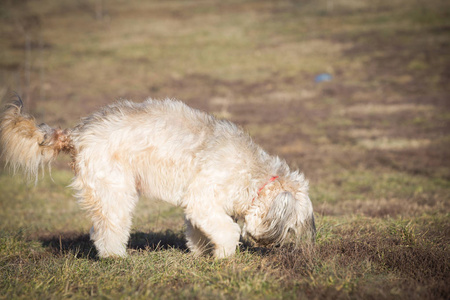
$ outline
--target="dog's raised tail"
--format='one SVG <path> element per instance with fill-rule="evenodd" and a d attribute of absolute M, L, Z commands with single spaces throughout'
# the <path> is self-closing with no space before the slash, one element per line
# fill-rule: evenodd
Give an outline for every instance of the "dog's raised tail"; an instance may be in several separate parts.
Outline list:
<path fill-rule="evenodd" d="M 23 103 L 19 96 L 17 100 L 11 103 L 6 106 L 0 118 L 0 146 L 1 158 L 15 171 L 19 169 L 23 171 L 27 179 L 38 178 L 39 170 L 44 168 L 45 164 L 49 166 L 61 151 L 68 152 L 73 148 L 70 137 L 70 131 L 52 128 L 46 124 L 36 125 L 34 118 L 29 115 L 22 112 L 23 108 Z"/>

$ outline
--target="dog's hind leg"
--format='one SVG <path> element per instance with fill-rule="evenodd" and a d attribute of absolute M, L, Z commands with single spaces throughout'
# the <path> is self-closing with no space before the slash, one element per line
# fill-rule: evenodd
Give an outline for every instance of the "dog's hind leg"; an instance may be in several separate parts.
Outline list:
<path fill-rule="evenodd" d="M 133 177 L 126 174 L 119 168 L 112 163 L 105 171 L 105 164 L 100 167 L 104 169 L 90 167 L 90 170 L 97 170 L 92 173 L 81 169 L 72 185 L 80 192 L 78 194 L 80 205 L 87 210 L 93 222 L 93 226 L 91 229 L 91 236 L 100 257 L 121 256 L 126 256 L 126 247 L 129 237 L 132 221 L 132 213 L 138 199 L 138 194 L 134 182 Z"/>
<path fill-rule="evenodd" d="M 133 194 L 127 191 L 122 190 L 112 185 L 108 187 L 103 186 L 101 191 L 97 190 L 85 200 L 89 201 L 92 206 L 89 210 L 93 223 L 93 228 L 91 231 L 91 237 L 99 253 L 99 257 L 120 256 L 126 256 L 126 247 L 129 237 L 132 221 L 132 211 L 138 199 L 137 193 Z"/>

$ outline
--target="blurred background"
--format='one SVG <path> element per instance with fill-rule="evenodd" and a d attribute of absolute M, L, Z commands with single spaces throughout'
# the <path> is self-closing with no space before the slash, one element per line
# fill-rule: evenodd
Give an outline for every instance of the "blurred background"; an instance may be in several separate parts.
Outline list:
<path fill-rule="evenodd" d="M 269 153 L 285 158 L 293 169 L 301 169 L 310 181 L 311 195 L 319 228 L 319 244 L 336 234 L 350 234 L 357 224 L 372 224 L 373 228 L 388 226 L 414 226 L 417 236 L 422 232 L 427 243 L 437 242 L 436 249 L 447 249 L 450 237 L 449 215 L 450 209 L 450 2 L 445 0 L 379 0 L 371 1 L 339 0 L 231 1 L 43 0 L 39 1 L 3 0 L 0 4 L 0 95 L 4 103 L 11 100 L 14 90 L 24 99 L 26 111 L 35 116 L 37 121 L 64 128 L 75 126 L 80 118 L 118 99 L 127 99 L 139 102 L 149 98 L 177 98 L 192 106 L 238 123 Z M 53 181 L 45 179 L 32 190 L 2 171 L 0 186 L 2 191 L 0 221 L 1 228 L 13 230 L 26 226 L 30 235 L 37 237 L 70 228 L 76 232 L 88 232 L 89 223 L 65 187 L 70 183 L 71 171 L 64 156 L 53 169 Z M 146 202 L 140 202 L 134 229 L 145 232 L 167 229 L 182 230 L 182 212 L 172 208 L 159 208 L 155 213 Z M 348 224 L 336 231 L 330 224 Z M 446 289 L 442 280 L 438 294 Z M 395 232 L 387 230 L 393 235 L 403 241 Z"/>
<path fill-rule="evenodd" d="M 393 0 L 364 1 L 342 0 L 302 1 L 112 1 L 105 0 L 19 1 L 5 0 L 0 5 L 0 95 L 4 101 L 10 100 L 13 90 L 23 97 L 27 111 L 41 121 L 64 128 L 74 126 L 80 118 L 107 104 L 119 99 L 142 101 L 148 98 L 177 98 L 191 105 L 240 124 L 261 144 L 272 153 L 284 157 L 295 167 L 300 167 L 313 181 L 355 168 L 376 172 L 374 168 L 449 180 L 449 153 L 450 3 L 441 0 L 423 1 Z"/>

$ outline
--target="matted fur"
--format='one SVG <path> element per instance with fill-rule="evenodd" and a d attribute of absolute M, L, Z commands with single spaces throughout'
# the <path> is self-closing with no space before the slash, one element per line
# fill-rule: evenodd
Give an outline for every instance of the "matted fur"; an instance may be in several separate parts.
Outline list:
<path fill-rule="evenodd" d="M 35 176 L 42 165 L 49 164 L 60 151 L 71 153 L 75 177 L 71 185 L 76 190 L 80 205 L 87 210 L 93 222 L 91 237 L 101 257 L 126 255 L 126 245 L 129 238 L 133 211 L 140 194 L 165 201 L 183 208 L 185 213 L 187 244 L 191 251 L 198 254 L 211 250 L 216 257 L 226 257 L 234 254 L 242 230 L 235 220 L 244 219 L 243 234 L 251 237 L 260 245 L 282 244 L 290 230 L 299 238 L 305 231 L 312 238 L 315 232 L 312 204 L 308 196 L 308 183 L 299 171 L 291 172 L 285 161 L 269 155 L 252 141 L 250 137 L 234 124 L 191 108 L 179 101 L 169 100 L 159 101 L 150 99 L 142 103 L 123 101 L 108 106 L 81 121 L 75 128 L 63 131 L 44 125 L 36 126 L 33 119 L 21 113 L 22 103 L 14 103 L 7 106 L 0 123 L 0 141 L 3 156 L 14 169 L 21 168 L 30 176 Z M 272 176 L 279 176 L 276 180 L 267 184 Z"/>

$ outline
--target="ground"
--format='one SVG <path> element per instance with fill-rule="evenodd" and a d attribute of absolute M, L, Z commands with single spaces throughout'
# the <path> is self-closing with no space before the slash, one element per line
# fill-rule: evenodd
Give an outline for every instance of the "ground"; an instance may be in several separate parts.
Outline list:
<path fill-rule="evenodd" d="M 74 126 L 79 119 L 102 106 L 121 98 L 142 101 L 148 98 L 177 98 L 195 107 L 239 124 L 266 150 L 285 159 L 293 169 L 300 169 L 310 181 L 310 195 L 314 207 L 318 231 L 316 245 L 267 249 L 257 248 L 244 239 L 234 258 L 218 260 L 209 257 L 195 258 L 185 247 L 182 210 L 142 198 L 137 207 L 127 258 L 99 260 L 88 236 L 90 222 L 67 187 L 72 176 L 67 157 L 62 157 L 34 185 L 5 169 L 0 174 L 0 299 L 23 298 L 213 298 L 252 299 L 271 298 L 344 299 L 353 298 L 448 299 L 450 292 L 450 158 L 450 3 L 438 0 L 427 1 L 387 0 L 361 2 L 349 0 L 289 1 L 159 1 L 46 0 L 42 1 L 4 1 L 0 5 L 0 95 L 6 104 L 14 90 L 24 98 L 26 110 L 39 121 L 64 128 Z M 330 73 L 331 81 L 315 82 L 316 75 Z"/>

